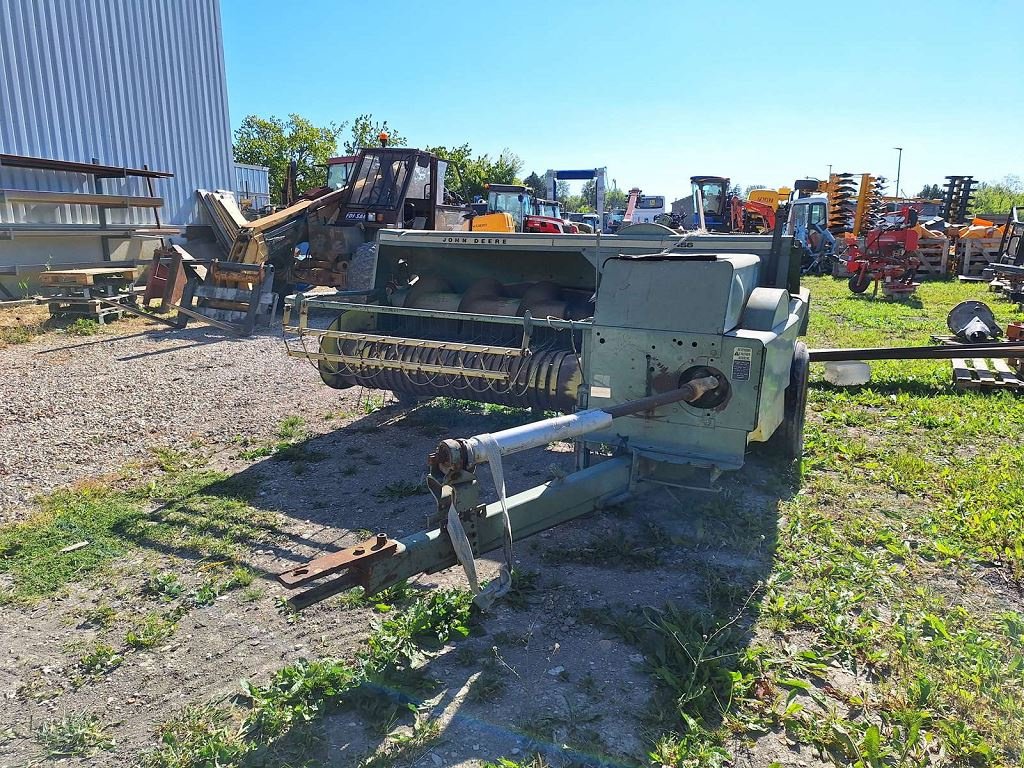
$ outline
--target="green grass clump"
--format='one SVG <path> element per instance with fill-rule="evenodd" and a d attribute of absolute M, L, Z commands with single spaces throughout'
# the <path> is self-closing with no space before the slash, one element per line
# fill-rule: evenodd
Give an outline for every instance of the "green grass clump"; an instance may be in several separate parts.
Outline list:
<path fill-rule="evenodd" d="M 417 495 L 426 494 L 428 491 L 424 483 L 400 480 L 396 480 L 383 486 L 375 495 L 379 498 L 387 500 L 399 500 Z"/>
<path fill-rule="evenodd" d="M 126 644 L 133 649 L 142 650 L 153 648 L 171 636 L 177 627 L 174 615 L 164 616 L 154 613 L 148 613 L 139 620 L 126 634 L 124 639 Z"/>
<path fill-rule="evenodd" d="M 96 676 L 106 674 L 117 668 L 123 662 L 123 656 L 117 653 L 112 646 L 102 643 L 97 643 L 79 658 L 79 666 L 83 673 Z"/>
<path fill-rule="evenodd" d="M 69 582 L 91 573 L 125 551 L 130 544 L 129 531 L 145 517 L 145 511 L 134 499 L 105 487 L 85 487 L 80 489 L 59 491 L 42 500 L 41 511 L 23 523 L 0 527 L 0 571 L 10 573 L 15 579 L 13 597 L 32 598 L 52 594 Z M 86 546 L 67 553 L 60 550 L 83 541 L 89 542 Z"/>
<path fill-rule="evenodd" d="M 68 713 L 59 719 L 46 722 L 36 731 L 36 739 L 43 747 L 48 757 L 60 758 L 67 757 L 90 757 L 102 750 L 111 750 L 115 743 L 110 736 L 107 728 L 98 715 L 91 713 Z"/>
<path fill-rule="evenodd" d="M 44 332 L 42 328 L 38 328 L 22 326 L 6 327 L 0 328 L 0 348 L 4 345 L 14 345 L 26 343 L 30 341 L 37 336 Z"/>
<path fill-rule="evenodd" d="M 84 318 L 79 318 L 68 324 L 65 329 L 66 334 L 77 336 L 90 336 L 99 334 L 102 330 L 102 326 L 98 322 Z"/>
<path fill-rule="evenodd" d="M 157 748 L 143 755 L 140 762 L 141 768 L 199 768 L 207 766 L 235 766 L 250 748 L 245 740 L 237 712 L 211 704 L 188 706 L 174 717 L 160 726 L 157 733 L 158 741 Z"/>
<path fill-rule="evenodd" d="M 143 588 L 144 594 L 158 599 L 165 602 L 169 602 L 179 597 L 184 592 L 184 587 L 180 581 L 178 574 L 171 572 L 152 573 Z"/>

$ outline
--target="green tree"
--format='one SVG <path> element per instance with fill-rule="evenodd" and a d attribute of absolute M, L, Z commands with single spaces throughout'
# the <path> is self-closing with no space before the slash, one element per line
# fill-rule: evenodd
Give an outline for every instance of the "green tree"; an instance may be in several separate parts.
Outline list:
<path fill-rule="evenodd" d="M 350 155 L 357 153 L 360 148 L 379 147 L 379 134 L 385 130 L 388 135 L 388 146 L 397 147 L 407 146 L 407 138 L 390 127 L 386 120 L 382 122 L 376 122 L 371 114 L 361 114 L 353 120 L 349 139 L 344 142 L 343 149 L 345 154 Z"/>
<path fill-rule="evenodd" d="M 471 147 L 467 144 L 451 148 L 441 146 L 427 148 L 428 151 L 447 161 L 449 165 L 445 182 L 447 188 L 470 200 L 475 196 L 485 196 L 484 183 L 500 183 L 507 184 L 520 183 L 518 177 L 523 165 L 519 157 L 505 148 L 497 157 L 492 159 L 488 154 L 474 156 Z"/>
<path fill-rule="evenodd" d="M 1002 214 L 1008 213 L 1013 206 L 1024 207 L 1024 184 L 1018 176 L 1009 175 L 999 182 L 988 183 L 982 182 L 975 192 L 971 206 L 971 211 L 975 213 Z"/>
<path fill-rule="evenodd" d="M 945 189 L 937 184 L 925 184 L 917 197 L 927 199 L 942 199 L 945 194 Z"/>
<path fill-rule="evenodd" d="M 326 180 L 326 165 L 328 158 L 336 154 L 337 140 L 347 123 L 318 126 L 297 114 L 289 114 L 287 121 L 276 117 L 263 118 L 256 115 L 248 115 L 234 133 L 234 158 L 236 162 L 268 167 L 270 188 L 273 193 L 279 193 L 286 177 L 288 165 L 292 161 L 297 162 L 297 188 L 299 192 L 323 185 Z"/>
<path fill-rule="evenodd" d="M 531 189 L 536 197 L 546 197 L 546 183 L 544 177 L 532 171 L 531 173 L 524 181 L 524 185 Z"/>
<path fill-rule="evenodd" d="M 628 201 L 628 197 L 627 193 L 616 186 L 606 190 L 605 205 L 606 210 L 618 208 L 625 208 Z"/>
<path fill-rule="evenodd" d="M 570 195 L 570 186 L 567 181 L 559 179 L 555 181 L 556 200 L 565 205 Z"/>
<path fill-rule="evenodd" d="M 765 185 L 761 184 L 754 184 L 745 186 L 743 191 L 742 196 L 745 199 L 749 198 L 750 193 L 755 190 L 768 189 L 770 188 Z"/>

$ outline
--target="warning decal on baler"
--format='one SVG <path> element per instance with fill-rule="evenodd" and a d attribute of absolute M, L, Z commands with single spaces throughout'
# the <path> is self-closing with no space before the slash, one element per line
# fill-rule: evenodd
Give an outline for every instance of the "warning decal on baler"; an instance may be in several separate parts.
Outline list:
<path fill-rule="evenodd" d="M 750 376 L 752 355 L 752 348 L 748 347 L 736 347 L 733 352 L 732 372 L 731 379 L 735 381 L 744 381 L 749 380 Z"/>

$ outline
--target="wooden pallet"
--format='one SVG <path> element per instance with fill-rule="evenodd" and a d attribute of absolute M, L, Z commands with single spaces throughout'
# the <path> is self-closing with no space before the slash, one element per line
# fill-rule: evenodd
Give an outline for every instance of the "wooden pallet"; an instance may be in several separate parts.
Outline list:
<path fill-rule="evenodd" d="M 998 260 L 1001 238 L 963 238 L 957 241 L 956 250 L 957 274 L 970 277 L 980 276 L 982 272 L 990 263 Z"/>
<path fill-rule="evenodd" d="M 1024 382 L 1021 377 L 1020 371 L 1012 368 L 1005 360 L 989 358 L 958 358 L 952 360 L 954 384 L 958 389 L 977 390 L 993 388 L 1006 389 L 1017 391 L 1024 391 Z"/>
<path fill-rule="evenodd" d="M 74 296 L 52 296 L 39 300 L 39 303 L 46 303 L 51 317 L 58 318 L 71 318 L 92 320 L 100 324 L 105 324 L 108 320 L 117 319 L 133 314 L 103 301 L 96 299 Z M 133 303 L 134 295 L 121 295 L 110 299 L 121 304 Z"/>
<path fill-rule="evenodd" d="M 946 275 L 949 271 L 949 240 L 945 237 L 939 238 L 920 238 L 916 252 L 921 264 L 917 271 L 921 274 Z"/>
<path fill-rule="evenodd" d="M 119 281 L 134 282 L 136 275 L 136 270 L 134 266 L 117 268 L 95 268 L 42 271 L 39 276 L 40 281 L 43 285 L 64 287 L 69 286 L 87 286 L 94 285 L 98 282 Z"/>

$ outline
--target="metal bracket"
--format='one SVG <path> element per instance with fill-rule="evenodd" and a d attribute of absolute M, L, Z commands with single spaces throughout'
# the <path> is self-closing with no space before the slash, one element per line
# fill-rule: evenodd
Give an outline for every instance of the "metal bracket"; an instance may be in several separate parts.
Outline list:
<path fill-rule="evenodd" d="M 433 470 L 427 477 L 427 485 L 436 503 L 436 510 L 427 519 L 428 524 L 436 524 L 445 519 L 453 502 L 456 510 L 464 520 L 468 519 L 467 514 L 480 507 L 480 493 L 476 475 L 470 470 L 453 470 L 442 477 L 438 471 Z"/>
<path fill-rule="evenodd" d="M 389 538 L 385 533 L 379 533 L 374 538 L 357 545 L 320 557 L 298 566 L 289 569 L 278 574 L 278 580 L 290 590 L 344 570 L 349 571 L 345 581 L 351 581 L 353 586 L 361 584 L 360 570 L 374 561 L 393 554 L 398 549 L 398 541 Z"/>

